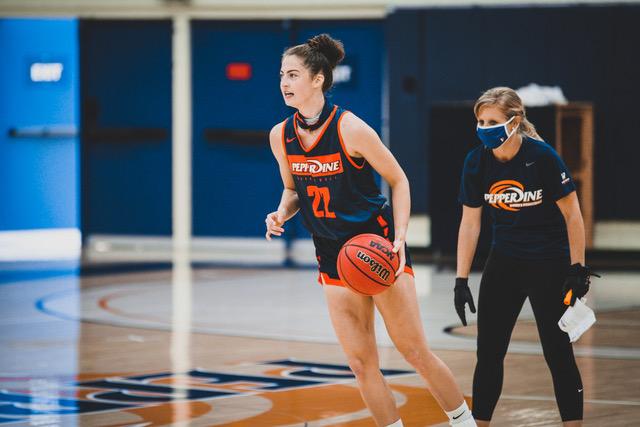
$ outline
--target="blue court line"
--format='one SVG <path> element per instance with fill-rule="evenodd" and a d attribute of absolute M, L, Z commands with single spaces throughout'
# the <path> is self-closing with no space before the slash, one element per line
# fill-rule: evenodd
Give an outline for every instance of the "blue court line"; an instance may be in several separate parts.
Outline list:
<path fill-rule="evenodd" d="M 58 292 L 42 297 L 36 300 L 35 304 L 35 308 L 39 311 L 43 313 L 63 320 L 67 320 L 75 322 L 81 322 L 83 318 L 79 317 L 74 317 L 70 316 L 65 313 L 58 312 L 50 309 L 46 307 L 46 303 L 50 300 L 60 298 L 58 297 L 75 294 L 80 294 L 80 289 L 73 289 L 69 290 Z"/>

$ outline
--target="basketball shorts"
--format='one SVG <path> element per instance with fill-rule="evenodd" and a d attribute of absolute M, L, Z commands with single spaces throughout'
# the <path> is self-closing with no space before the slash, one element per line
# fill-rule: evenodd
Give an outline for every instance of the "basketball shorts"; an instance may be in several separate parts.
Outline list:
<path fill-rule="evenodd" d="M 316 252 L 316 257 L 318 262 L 319 270 L 318 282 L 323 285 L 331 285 L 344 286 L 338 275 L 337 268 L 337 259 L 339 252 L 344 244 L 353 237 L 359 234 L 369 233 L 376 234 L 385 238 L 391 242 L 394 240 L 394 226 L 391 206 L 385 205 L 378 214 L 373 216 L 371 220 L 359 227 L 352 235 L 340 240 L 331 239 L 313 236 L 313 240 Z M 406 259 L 404 271 L 412 276 L 414 275 L 411 265 L 411 257 L 407 246 L 405 242 L 405 257 Z"/>

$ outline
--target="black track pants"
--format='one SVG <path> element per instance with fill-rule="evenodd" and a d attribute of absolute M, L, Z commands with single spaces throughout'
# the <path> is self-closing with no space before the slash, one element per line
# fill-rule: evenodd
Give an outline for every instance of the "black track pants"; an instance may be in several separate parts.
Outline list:
<path fill-rule="evenodd" d="M 580 420 L 583 415 L 583 388 L 580 375 L 576 365 L 572 347 L 567 334 L 559 329 L 557 322 L 566 309 L 562 302 L 561 290 L 569 264 L 567 259 L 536 261 L 518 260 L 493 251 L 488 258 L 481 281 L 478 304 L 477 364 L 474 375 L 473 390 L 473 416 L 479 420 L 490 420 L 502 390 L 503 378 L 503 362 L 508 346 L 513 328 L 526 298 L 529 297 L 534 314 L 546 361 L 551 372 L 557 404 L 563 421 Z"/>

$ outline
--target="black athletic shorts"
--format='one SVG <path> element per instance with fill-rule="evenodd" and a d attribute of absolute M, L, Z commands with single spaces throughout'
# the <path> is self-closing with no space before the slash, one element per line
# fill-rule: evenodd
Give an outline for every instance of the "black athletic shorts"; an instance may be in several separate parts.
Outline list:
<path fill-rule="evenodd" d="M 369 233 L 380 235 L 391 242 L 394 240 L 394 227 L 392 209 L 389 205 L 385 205 L 378 214 L 373 216 L 371 220 L 359 227 L 353 234 L 341 240 L 336 240 L 313 236 L 313 240 L 319 267 L 319 271 L 318 282 L 323 285 L 330 285 L 345 286 L 338 276 L 337 267 L 337 258 L 340 250 L 344 244 L 353 237 L 360 234 Z M 405 242 L 405 257 L 406 259 L 404 271 L 413 276 L 413 272 L 409 250 Z"/>

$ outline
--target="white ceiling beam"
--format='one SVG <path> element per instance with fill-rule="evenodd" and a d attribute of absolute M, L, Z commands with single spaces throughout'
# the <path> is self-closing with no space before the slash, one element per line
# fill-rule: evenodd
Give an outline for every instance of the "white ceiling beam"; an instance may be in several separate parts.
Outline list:
<path fill-rule="evenodd" d="M 0 0 L 0 16 L 75 16 L 85 18 L 107 18 L 130 19 L 151 18 L 162 19 L 180 15 L 198 19 L 332 19 L 359 18 L 384 18 L 393 8 L 412 7 L 531 6 L 549 6 L 622 4 L 640 4 L 640 0 L 453 0 L 219 0 L 195 0 L 189 1 L 169 0 Z"/>

